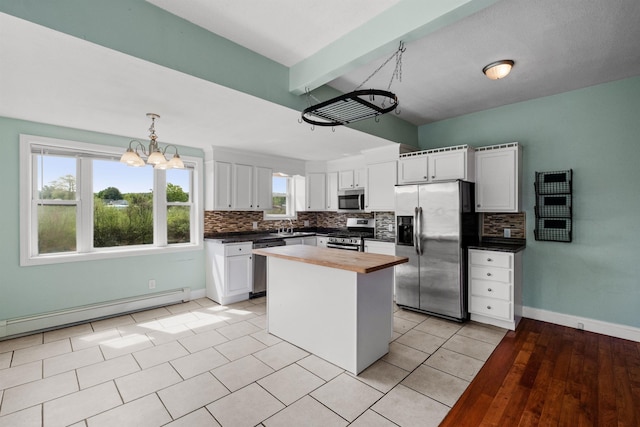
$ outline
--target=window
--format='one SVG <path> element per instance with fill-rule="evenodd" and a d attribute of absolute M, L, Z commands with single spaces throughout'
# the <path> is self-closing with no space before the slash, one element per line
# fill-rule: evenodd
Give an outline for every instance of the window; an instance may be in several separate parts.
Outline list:
<path fill-rule="evenodd" d="M 296 217 L 296 213 L 294 199 L 294 181 L 292 177 L 284 175 L 280 173 L 274 173 L 272 180 L 272 209 L 264 212 L 264 219 L 271 219 L 276 220 Z"/>
<path fill-rule="evenodd" d="M 161 251 L 192 250 L 201 246 L 201 219 L 199 198 L 201 160 L 184 158 L 186 169 L 157 170 L 149 166 L 137 168 L 127 166 L 119 162 L 121 148 L 110 147 L 25 135 L 21 135 L 21 265 L 30 265 L 113 257 L 135 254 L 145 254 Z"/>

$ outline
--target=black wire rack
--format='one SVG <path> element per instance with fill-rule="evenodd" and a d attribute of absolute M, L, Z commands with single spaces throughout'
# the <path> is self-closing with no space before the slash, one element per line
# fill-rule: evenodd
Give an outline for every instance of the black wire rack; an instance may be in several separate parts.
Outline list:
<path fill-rule="evenodd" d="M 398 104 L 397 96 L 393 93 L 388 91 L 376 89 L 366 89 L 364 90 L 358 90 L 345 94 L 306 108 L 302 113 L 302 120 L 313 125 L 322 126 L 331 126 L 344 125 L 385 114 L 395 109 Z"/>
<path fill-rule="evenodd" d="M 572 242 L 573 215 L 573 171 L 571 169 L 563 171 L 536 172 L 535 184 L 536 200 L 535 212 L 536 220 L 536 226 L 534 231 L 535 239 L 542 241 Z"/>

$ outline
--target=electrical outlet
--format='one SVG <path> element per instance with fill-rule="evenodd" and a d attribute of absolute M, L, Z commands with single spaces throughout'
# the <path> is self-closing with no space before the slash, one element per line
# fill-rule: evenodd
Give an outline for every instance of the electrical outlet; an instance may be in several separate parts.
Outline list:
<path fill-rule="evenodd" d="M 251 223 L 253 224 L 253 228 L 254 230 L 258 229 L 258 223 L 256 222 Z"/>
<path fill-rule="evenodd" d="M 148 285 L 150 290 L 151 289 L 155 289 L 156 285 L 156 281 L 154 279 L 150 279 Z"/>
<path fill-rule="evenodd" d="M 577 326 L 577 329 L 580 330 L 584 330 L 584 324 L 580 322 L 579 322 Z"/>
<path fill-rule="evenodd" d="M 309 227 L 310 225 L 310 224 L 309 220 L 304 220 L 304 227 Z"/>
<path fill-rule="evenodd" d="M 393 226 L 394 225 L 390 224 L 388 226 L 388 231 L 391 232 L 393 231 Z"/>
<path fill-rule="evenodd" d="M 510 238 L 511 236 L 511 230 L 508 228 L 504 228 L 503 230 L 503 234 L 505 238 Z"/>

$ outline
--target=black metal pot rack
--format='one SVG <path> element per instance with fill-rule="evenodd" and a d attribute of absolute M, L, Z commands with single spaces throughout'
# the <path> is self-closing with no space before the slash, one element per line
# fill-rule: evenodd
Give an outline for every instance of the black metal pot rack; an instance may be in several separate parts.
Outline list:
<path fill-rule="evenodd" d="M 398 100 L 396 95 L 389 91 L 377 89 L 367 89 L 363 90 L 357 90 L 331 99 L 309 107 L 303 110 L 302 117 L 304 121 L 313 125 L 322 126 L 329 126 L 344 125 L 381 115 L 394 110 L 398 104 Z M 382 97 L 382 102 L 378 105 L 374 103 L 376 96 Z M 385 106 L 388 102 L 390 106 Z"/>

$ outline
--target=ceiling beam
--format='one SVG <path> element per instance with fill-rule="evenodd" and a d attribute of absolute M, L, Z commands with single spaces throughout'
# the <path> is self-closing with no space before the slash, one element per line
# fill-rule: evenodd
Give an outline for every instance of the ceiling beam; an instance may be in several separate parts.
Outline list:
<path fill-rule="evenodd" d="M 454 23 L 495 3 L 500 0 L 400 0 L 399 2 L 371 20 L 307 58 L 289 68 L 289 89 L 293 94 L 301 95 L 335 79 L 386 54 L 392 54 L 398 47 L 401 40 L 406 44 Z"/>

